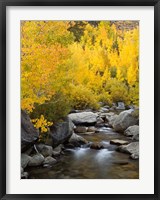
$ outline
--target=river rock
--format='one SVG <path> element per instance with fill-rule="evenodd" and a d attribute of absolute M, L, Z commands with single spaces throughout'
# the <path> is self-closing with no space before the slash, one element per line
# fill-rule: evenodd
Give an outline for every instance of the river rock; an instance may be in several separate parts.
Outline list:
<path fill-rule="evenodd" d="M 139 154 L 131 154 L 130 159 L 131 157 L 134 161 L 135 160 L 139 159 Z"/>
<path fill-rule="evenodd" d="M 40 151 L 38 152 L 44 156 L 44 157 L 51 156 L 52 156 L 53 149 L 52 146 L 47 145 L 43 144 L 37 144 L 36 146 L 38 151 Z"/>
<path fill-rule="evenodd" d="M 96 127 L 100 127 L 104 126 L 104 120 L 100 117 L 98 117 L 96 123 L 95 127 L 96 125 Z"/>
<path fill-rule="evenodd" d="M 139 141 L 139 134 L 135 135 L 132 137 L 132 140 Z"/>
<path fill-rule="evenodd" d="M 97 142 L 93 142 L 92 144 L 91 142 L 90 148 L 93 149 L 99 150 L 104 148 L 103 144 Z"/>
<path fill-rule="evenodd" d="M 48 138 L 46 141 L 46 144 L 51 145 L 49 146 L 55 147 L 66 142 L 71 136 L 73 132 L 74 125 L 71 120 L 67 117 L 67 119 L 65 121 L 57 123 L 51 127 L 50 126 L 50 130 Z"/>
<path fill-rule="evenodd" d="M 73 133 L 69 140 L 68 139 L 68 143 L 69 143 L 77 147 L 81 146 L 81 145 L 89 143 L 88 142 L 88 141 L 82 137 L 74 133 Z"/>
<path fill-rule="evenodd" d="M 127 145 L 122 145 L 118 147 L 118 150 L 121 152 L 132 154 L 139 155 L 139 142 L 133 142 Z"/>
<path fill-rule="evenodd" d="M 61 144 L 59 145 L 53 149 L 52 155 L 55 157 L 59 156 L 61 153 L 64 147 L 65 146 Z"/>
<path fill-rule="evenodd" d="M 106 121 L 109 123 L 107 124 L 109 127 L 113 127 L 114 122 L 118 116 L 118 115 L 112 112 L 108 113 L 106 115 Z"/>
<path fill-rule="evenodd" d="M 125 110 L 125 104 L 122 102 L 118 102 L 118 106 L 115 108 L 118 110 Z"/>
<path fill-rule="evenodd" d="M 134 110 L 133 109 L 129 109 L 131 110 L 124 111 L 119 114 L 115 119 L 113 122 L 113 124 L 112 124 L 115 131 L 119 132 L 123 132 L 125 130 L 130 126 L 132 126 L 136 124 L 137 124 L 138 121 L 137 118 L 135 118 L 132 114 Z"/>
<path fill-rule="evenodd" d="M 96 113 L 90 112 L 82 112 L 78 113 L 73 113 L 68 115 L 69 119 L 70 118 L 74 124 L 78 125 L 82 124 L 80 125 L 86 124 L 90 125 L 91 124 L 95 124 L 98 116 Z"/>
<path fill-rule="evenodd" d="M 42 165 L 42 164 L 44 161 L 44 156 L 41 154 L 38 153 L 36 154 L 32 157 L 31 157 L 29 162 L 28 165 L 29 166 L 38 166 Z"/>
<path fill-rule="evenodd" d="M 110 112 L 109 111 L 109 109 L 104 107 L 101 107 L 99 111 L 102 113 Z"/>
<path fill-rule="evenodd" d="M 83 133 L 87 132 L 87 127 L 83 126 L 78 126 L 74 129 L 75 133 Z"/>
<path fill-rule="evenodd" d="M 139 134 L 139 126 L 138 125 L 134 125 L 129 127 L 124 131 L 124 135 L 129 136 L 134 136 L 138 134 Z"/>
<path fill-rule="evenodd" d="M 26 154 L 22 153 L 21 156 L 21 167 L 24 168 L 28 165 L 29 162 L 31 157 Z"/>
<path fill-rule="evenodd" d="M 35 128 L 31 122 L 31 120 L 29 116 L 27 115 L 25 111 L 21 110 L 21 151 L 23 152 L 27 150 L 29 148 L 37 141 L 39 137 L 39 133 L 37 129 Z"/>
<path fill-rule="evenodd" d="M 125 145 L 129 143 L 130 142 L 122 140 L 116 139 L 114 139 L 110 141 L 110 144 L 121 145 Z"/>
<path fill-rule="evenodd" d="M 57 161 L 56 159 L 50 156 L 49 156 L 45 158 L 43 164 L 44 167 L 46 167 L 54 165 Z"/>
<path fill-rule="evenodd" d="M 97 129 L 97 128 L 93 126 L 89 126 L 91 127 L 88 127 L 87 132 L 93 132 L 94 133 Z"/>

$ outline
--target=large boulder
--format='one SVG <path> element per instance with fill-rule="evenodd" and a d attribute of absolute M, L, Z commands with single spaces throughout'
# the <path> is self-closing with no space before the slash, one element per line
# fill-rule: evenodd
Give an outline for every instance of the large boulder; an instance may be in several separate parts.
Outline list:
<path fill-rule="evenodd" d="M 68 141 L 68 140 L 71 136 L 73 132 L 74 125 L 70 119 L 68 117 L 65 121 L 54 124 L 51 128 L 50 126 L 50 130 L 48 138 L 46 141 L 46 144 L 51 145 L 49 146 L 55 147 L 59 145 L 59 144 L 63 144 L 64 142 Z"/>
<path fill-rule="evenodd" d="M 115 119 L 112 125 L 113 125 L 114 130 L 119 132 L 123 132 L 130 126 L 136 125 L 138 123 L 138 119 L 133 115 L 134 110 L 132 109 L 128 110 L 127 110 L 120 113 Z"/>
<path fill-rule="evenodd" d="M 131 158 L 135 159 L 139 157 L 139 142 L 133 142 L 127 145 L 123 145 L 119 146 L 117 150 L 120 150 L 118 151 L 122 152 L 126 153 L 131 154 Z"/>
<path fill-rule="evenodd" d="M 130 137 L 131 135 L 133 140 L 137 140 L 138 142 L 139 138 L 139 126 L 137 125 L 133 125 L 135 126 L 131 126 L 126 129 L 124 133 L 124 135 L 129 136 Z"/>
<path fill-rule="evenodd" d="M 106 121 L 108 122 L 108 126 L 111 127 L 113 127 L 114 122 L 116 119 L 118 115 L 112 112 L 108 113 L 106 115 Z"/>
<path fill-rule="evenodd" d="M 87 144 L 89 142 L 87 140 L 80 136 L 74 133 L 73 133 L 69 140 L 68 139 L 68 143 L 73 145 L 74 146 L 79 147 L 84 144 Z"/>
<path fill-rule="evenodd" d="M 25 111 L 21 110 L 21 151 L 23 152 L 27 150 L 29 148 L 37 141 L 39 137 L 39 133 L 37 129 L 35 128 L 31 122 L 30 118 L 26 113 Z"/>
<path fill-rule="evenodd" d="M 39 153 L 40 153 L 45 157 L 52 156 L 53 150 L 52 146 L 47 145 L 43 144 L 37 144 L 36 146 Z"/>
<path fill-rule="evenodd" d="M 32 157 L 30 159 L 28 163 L 28 166 L 38 166 L 42 165 L 45 159 L 43 155 L 38 153 L 36 154 Z"/>
<path fill-rule="evenodd" d="M 79 125 L 82 124 L 80 125 L 86 124 L 91 125 L 96 123 L 98 115 L 96 113 L 90 112 L 81 112 L 79 113 L 72 113 L 67 116 L 72 120 L 72 121 L 75 125 Z"/>
<path fill-rule="evenodd" d="M 75 133 L 83 133 L 87 132 L 87 127 L 83 126 L 77 126 L 74 130 Z"/>

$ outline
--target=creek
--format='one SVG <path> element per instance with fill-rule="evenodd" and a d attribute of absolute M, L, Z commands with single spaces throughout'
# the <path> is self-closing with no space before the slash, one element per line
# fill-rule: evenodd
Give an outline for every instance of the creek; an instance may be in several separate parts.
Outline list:
<path fill-rule="evenodd" d="M 98 133 L 94 133 L 90 135 L 83 134 L 80 135 L 91 142 L 98 142 L 103 143 L 104 149 L 99 150 L 91 149 L 85 145 L 72 149 L 68 149 L 70 148 L 64 150 L 64 155 L 61 155 L 57 163 L 53 167 L 49 168 L 38 167 L 36 168 L 28 168 L 29 176 L 28 178 L 33 179 L 139 179 L 139 164 L 138 160 L 134 160 L 130 159 L 128 154 L 123 153 L 116 151 L 117 146 L 110 144 L 110 140 L 115 139 L 119 139 L 126 140 L 130 141 L 131 139 L 126 137 L 123 135 L 115 132 L 110 128 L 102 127 L 98 129 Z"/>

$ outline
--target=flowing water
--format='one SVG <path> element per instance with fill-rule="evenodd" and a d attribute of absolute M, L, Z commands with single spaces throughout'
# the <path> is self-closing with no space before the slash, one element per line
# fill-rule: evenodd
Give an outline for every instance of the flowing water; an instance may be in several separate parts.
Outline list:
<path fill-rule="evenodd" d="M 91 149 L 84 145 L 81 148 L 69 149 L 64 150 L 65 154 L 60 157 L 58 162 L 51 168 L 44 168 L 40 167 L 34 168 L 29 168 L 28 170 L 30 179 L 139 179 L 139 164 L 137 160 L 130 159 L 128 154 L 122 153 L 116 151 L 117 145 L 112 145 L 108 142 L 112 139 L 122 139 L 126 140 L 126 137 L 120 134 L 115 132 L 109 128 L 103 127 L 99 129 L 99 133 L 95 133 L 91 135 L 82 135 L 86 140 L 93 142 L 101 142 L 105 148 L 100 150 Z"/>

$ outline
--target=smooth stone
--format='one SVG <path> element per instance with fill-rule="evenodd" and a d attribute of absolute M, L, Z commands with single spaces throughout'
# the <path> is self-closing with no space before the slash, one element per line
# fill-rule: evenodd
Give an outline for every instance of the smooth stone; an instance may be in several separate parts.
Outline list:
<path fill-rule="evenodd" d="M 21 156 L 21 166 L 22 168 L 26 168 L 29 162 L 31 157 L 26 154 L 22 153 Z"/>
<path fill-rule="evenodd" d="M 110 144 L 121 145 L 129 144 L 129 142 L 127 141 L 116 139 L 114 139 L 110 141 Z"/>
<path fill-rule="evenodd" d="M 44 156 L 41 154 L 38 153 L 36 154 L 32 157 L 31 157 L 29 162 L 28 165 L 29 166 L 38 166 L 42 165 L 42 164 L 44 161 Z"/>

